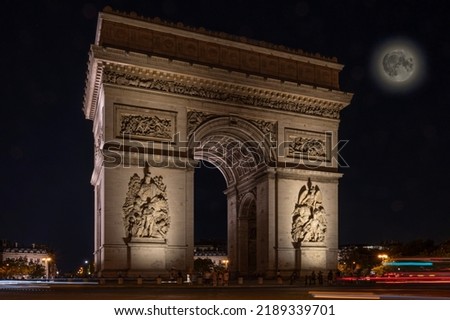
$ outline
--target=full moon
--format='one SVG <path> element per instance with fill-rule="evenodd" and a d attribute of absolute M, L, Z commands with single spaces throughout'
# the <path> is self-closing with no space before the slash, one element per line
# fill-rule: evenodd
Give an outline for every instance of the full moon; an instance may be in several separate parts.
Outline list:
<path fill-rule="evenodd" d="M 419 48 L 414 42 L 401 38 L 387 40 L 377 47 L 372 57 L 372 76 L 383 90 L 393 92 L 406 92 L 415 88 L 423 81 L 425 73 L 425 68 L 424 57 Z"/>
<path fill-rule="evenodd" d="M 395 81 L 400 81 L 400 82 L 408 80 L 414 72 L 414 61 L 412 55 L 406 51 L 402 49 L 398 50 L 394 50 L 384 55 L 382 64 L 385 73 Z"/>

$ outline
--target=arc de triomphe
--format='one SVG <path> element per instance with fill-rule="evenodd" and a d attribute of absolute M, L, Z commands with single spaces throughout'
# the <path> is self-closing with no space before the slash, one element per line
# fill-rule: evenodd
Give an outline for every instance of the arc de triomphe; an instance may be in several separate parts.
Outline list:
<path fill-rule="evenodd" d="M 232 274 L 264 274 L 269 277 L 278 272 L 286 275 L 294 270 L 303 271 L 334 269 L 337 263 L 338 237 L 338 148 L 339 111 L 350 103 L 352 95 L 340 91 L 338 79 L 342 66 L 336 60 L 251 40 L 141 17 L 134 14 L 122 14 L 106 8 L 99 16 L 95 43 L 91 46 L 84 102 L 84 115 L 92 121 L 95 146 L 95 163 L 91 181 L 95 194 L 95 265 L 97 275 L 155 276 L 173 268 L 186 272 L 192 271 L 194 246 L 194 168 L 203 160 L 217 167 L 227 182 L 228 242 L 229 269 Z"/>

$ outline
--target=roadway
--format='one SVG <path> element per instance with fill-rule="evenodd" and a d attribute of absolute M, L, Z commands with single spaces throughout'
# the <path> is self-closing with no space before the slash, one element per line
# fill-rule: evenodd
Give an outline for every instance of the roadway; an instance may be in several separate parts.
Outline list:
<path fill-rule="evenodd" d="M 126 283 L 121 285 L 114 283 L 100 285 L 94 282 L 63 283 L 47 282 L 32 282 L 22 281 L 12 282 L 0 281 L 0 300 L 91 300 L 95 299 L 102 300 L 280 300 L 341 299 L 363 299 L 367 300 L 380 299 L 450 299 L 450 284 L 388 284 L 356 285 L 352 284 L 331 286 L 309 286 L 268 283 L 263 284 L 249 283 L 242 285 L 235 284 L 225 287 L 217 287 L 201 285 L 153 284 L 142 284 Z"/>

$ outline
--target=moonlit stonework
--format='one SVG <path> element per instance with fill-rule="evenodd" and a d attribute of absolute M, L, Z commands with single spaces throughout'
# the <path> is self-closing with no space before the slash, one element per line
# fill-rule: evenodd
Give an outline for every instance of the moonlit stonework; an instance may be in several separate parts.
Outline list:
<path fill-rule="evenodd" d="M 371 59 L 372 75 L 380 87 L 386 91 L 397 92 L 407 92 L 416 88 L 423 81 L 425 74 L 425 66 L 424 57 L 419 47 L 414 43 L 406 39 L 397 38 L 386 41 L 377 47 Z"/>

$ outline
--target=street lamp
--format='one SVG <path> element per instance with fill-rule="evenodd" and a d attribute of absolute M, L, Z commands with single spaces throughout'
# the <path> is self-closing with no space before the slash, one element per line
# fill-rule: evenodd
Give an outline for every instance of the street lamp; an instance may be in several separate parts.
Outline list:
<path fill-rule="evenodd" d="M 84 262 L 85 266 L 85 270 L 84 271 L 86 272 L 84 272 L 86 276 L 90 276 L 91 275 L 91 271 L 90 264 L 88 260 L 85 260 Z"/>
<path fill-rule="evenodd" d="M 225 265 L 225 269 L 228 269 L 229 260 L 227 259 L 223 260 L 222 259 L 222 263 Z"/>
<path fill-rule="evenodd" d="M 47 258 L 43 258 L 42 260 L 45 264 L 46 274 L 46 278 L 48 282 L 49 276 L 49 263 L 52 259 L 49 257 L 45 257 Z"/>

